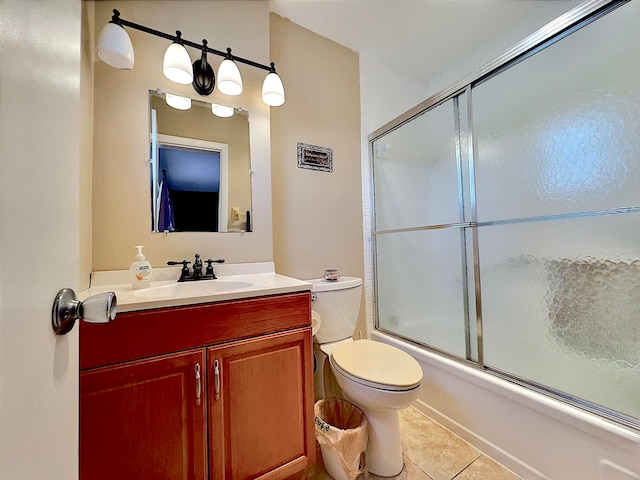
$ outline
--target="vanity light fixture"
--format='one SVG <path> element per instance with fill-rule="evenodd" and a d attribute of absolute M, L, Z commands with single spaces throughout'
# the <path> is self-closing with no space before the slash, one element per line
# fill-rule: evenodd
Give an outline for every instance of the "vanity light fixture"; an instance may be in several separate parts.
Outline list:
<path fill-rule="evenodd" d="M 284 85 L 275 70 L 275 65 L 272 61 L 270 73 L 265 77 L 262 88 L 262 98 L 264 103 L 271 106 L 281 106 L 285 101 Z"/>
<path fill-rule="evenodd" d="M 168 105 L 176 109 L 181 110 L 189 110 L 191 107 L 191 98 L 175 95 L 167 93 L 165 96 L 165 100 Z"/>
<path fill-rule="evenodd" d="M 221 93 L 232 96 L 241 94 L 243 90 L 242 80 L 239 69 L 233 59 L 230 48 L 227 48 L 227 54 L 225 58 L 221 63 L 218 70 L 218 88 Z"/>
<path fill-rule="evenodd" d="M 234 112 L 234 108 L 232 107 L 216 104 L 212 104 L 211 106 L 212 112 L 215 116 L 219 117 L 226 118 L 233 116 Z"/>
<path fill-rule="evenodd" d="M 98 43 L 98 57 L 110 66 L 121 69 L 133 69 L 134 57 L 131 41 L 124 28 L 124 26 L 172 41 L 165 53 L 163 64 L 163 73 L 172 81 L 182 84 L 191 83 L 199 95 L 208 95 L 214 90 L 215 76 L 206 61 L 206 53 L 225 57 L 219 66 L 217 84 L 219 92 L 229 95 L 238 95 L 242 93 L 242 79 L 238 67 L 238 63 L 268 71 L 262 87 L 262 96 L 264 103 L 270 106 L 281 106 L 285 100 L 284 89 L 281 78 L 276 72 L 274 62 L 268 66 L 231 54 L 231 47 L 225 52 L 208 47 L 204 38 L 201 45 L 182 38 L 180 30 L 175 36 L 141 25 L 120 18 L 120 12 L 114 8 L 111 21 L 102 29 Z M 202 58 L 192 64 L 186 46 L 198 49 L 202 52 Z"/>
<path fill-rule="evenodd" d="M 97 47 L 97 55 L 102 61 L 115 68 L 129 70 L 134 68 L 134 53 L 132 44 L 129 36 L 123 27 L 118 23 L 111 21 L 102 30 L 99 36 Z"/>
<path fill-rule="evenodd" d="M 181 33 L 178 29 L 176 32 L 176 40 L 166 49 L 163 60 L 163 73 L 168 79 L 176 83 L 186 85 L 193 82 L 193 69 L 189 54 L 182 43 Z"/>

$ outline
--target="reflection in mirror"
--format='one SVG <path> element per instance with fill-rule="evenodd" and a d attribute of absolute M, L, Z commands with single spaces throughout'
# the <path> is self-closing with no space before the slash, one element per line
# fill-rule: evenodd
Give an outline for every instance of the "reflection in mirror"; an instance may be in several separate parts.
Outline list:
<path fill-rule="evenodd" d="M 249 126 L 248 111 L 235 107 L 232 117 L 222 118 L 213 115 L 211 104 L 192 99 L 190 109 L 182 110 L 169 106 L 165 100 L 165 94 L 158 91 L 149 91 L 150 114 L 152 230 L 156 232 L 236 232 L 247 230 L 247 218 L 251 208 L 251 166 L 249 144 Z"/>

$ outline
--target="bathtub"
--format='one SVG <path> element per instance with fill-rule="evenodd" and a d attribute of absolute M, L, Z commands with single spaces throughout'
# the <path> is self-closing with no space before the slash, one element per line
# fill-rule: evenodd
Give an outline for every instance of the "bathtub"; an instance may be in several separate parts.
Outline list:
<path fill-rule="evenodd" d="M 484 371 L 424 349 L 374 329 L 372 339 L 393 345 L 410 354 L 420 362 L 424 372 L 423 386 L 415 407 L 524 479 L 577 480 L 640 480 L 640 433 L 531 390 L 509 382 Z"/>

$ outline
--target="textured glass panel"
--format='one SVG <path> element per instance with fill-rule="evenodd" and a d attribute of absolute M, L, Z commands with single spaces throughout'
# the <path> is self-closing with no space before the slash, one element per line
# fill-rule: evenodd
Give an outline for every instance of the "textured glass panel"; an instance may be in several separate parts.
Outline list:
<path fill-rule="evenodd" d="M 632 213 L 483 227 L 479 229 L 485 364 L 635 417 L 640 418 L 640 244 L 640 214 Z"/>
<path fill-rule="evenodd" d="M 474 134 L 477 141 L 476 153 L 478 221 L 590 211 L 640 205 L 640 92 L 638 50 L 640 43 L 640 2 L 631 2 L 473 89 Z"/>
<path fill-rule="evenodd" d="M 375 195 L 376 230 L 384 230 L 428 225 L 454 223 L 459 220 L 457 167 L 453 100 L 429 111 L 385 135 L 373 143 Z"/>
<path fill-rule="evenodd" d="M 457 228 L 376 235 L 377 265 L 377 306 L 379 327 L 425 344 L 441 349 L 458 356 L 465 357 L 464 303 L 461 254 L 461 231 Z"/>

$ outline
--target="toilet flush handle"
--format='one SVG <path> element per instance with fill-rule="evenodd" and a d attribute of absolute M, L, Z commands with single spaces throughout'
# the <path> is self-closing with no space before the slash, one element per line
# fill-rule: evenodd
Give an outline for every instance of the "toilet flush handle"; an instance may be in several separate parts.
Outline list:
<path fill-rule="evenodd" d="M 311 295 L 311 300 L 312 302 L 316 301 L 317 297 L 317 294 L 314 292 L 312 292 Z"/>

